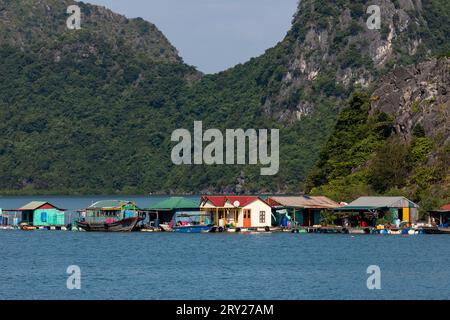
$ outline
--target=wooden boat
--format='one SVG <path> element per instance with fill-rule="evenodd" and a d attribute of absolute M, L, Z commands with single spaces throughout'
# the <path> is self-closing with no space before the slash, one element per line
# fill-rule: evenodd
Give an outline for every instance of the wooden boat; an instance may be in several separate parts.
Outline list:
<path fill-rule="evenodd" d="M 36 227 L 26 224 L 21 224 L 19 225 L 20 229 L 21 230 L 28 231 L 32 231 L 37 229 Z"/>
<path fill-rule="evenodd" d="M 441 234 L 441 232 L 438 227 L 421 227 L 420 230 L 423 234 Z"/>
<path fill-rule="evenodd" d="M 132 217 L 134 218 L 129 218 L 109 223 L 90 223 L 82 221 L 77 221 L 77 226 L 82 229 L 86 231 L 95 232 L 95 231 L 100 232 L 129 232 L 133 230 L 136 226 L 139 221 L 142 221 L 137 217 Z"/>
<path fill-rule="evenodd" d="M 443 228 L 439 227 L 439 232 L 440 230 L 441 234 L 450 234 L 450 228 Z"/>
<path fill-rule="evenodd" d="M 419 231 L 424 234 L 450 234 L 450 228 L 432 227 L 422 227 Z"/>
<path fill-rule="evenodd" d="M 135 204 L 131 201 L 113 200 L 108 200 L 104 201 L 99 201 L 82 211 L 80 219 L 75 224 L 82 230 L 92 232 L 129 232 L 134 230 L 139 222 L 144 220 L 144 218 Z"/>

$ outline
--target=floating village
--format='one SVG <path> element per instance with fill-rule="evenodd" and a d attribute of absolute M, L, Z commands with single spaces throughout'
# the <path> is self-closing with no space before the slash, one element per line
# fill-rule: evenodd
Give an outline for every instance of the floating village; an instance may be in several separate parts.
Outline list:
<path fill-rule="evenodd" d="M 198 201 L 182 197 L 169 197 L 160 202 L 145 208 L 140 208 L 133 201 L 119 200 L 104 200 L 96 202 L 84 209 L 74 211 L 66 210 L 46 201 L 33 201 L 16 209 L 0 209 L 0 230 L 52 230 L 102 232 L 166 232 L 189 233 L 215 233 L 219 232 L 240 233 L 263 233 L 279 232 L 304 233 L 377 234 L 411 235 L 422 234 L 450 234 L 449 222 L 450 218 L 450 203 L 433 211 L 429 211 L 426 219 L 419 220 L 418 205 L 404 197 L 366 196 L 357 199 L 350 203 L 338 203 L 324 196 L 276 196 L 270 197 L 227 195 L 214 196 L 204 195 Z"/>

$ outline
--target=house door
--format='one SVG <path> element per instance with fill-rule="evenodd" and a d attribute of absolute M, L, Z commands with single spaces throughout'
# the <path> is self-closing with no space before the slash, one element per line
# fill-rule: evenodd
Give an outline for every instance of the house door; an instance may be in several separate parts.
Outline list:
<path fill-rule="evenodd" d="M 410 209 L 409 207 L 407 208 L 403 208 L 403 219 L 402 221 L 410 222 Z"/>
<path fill-rule="evenodd" d="M 251 210 L 249 209 L 244 209 L 243 223 L 243 227 L 246 228 L 250 228 L 251 226 Z"/>
<path fill-rule="evenodd" d="M 313 225 L 311 223 L 312 218 L 311 220 L 311 213 L 310 209 L 306 209 L 308 210 L 303 213 L 303 226 L 309 226 Z"/>

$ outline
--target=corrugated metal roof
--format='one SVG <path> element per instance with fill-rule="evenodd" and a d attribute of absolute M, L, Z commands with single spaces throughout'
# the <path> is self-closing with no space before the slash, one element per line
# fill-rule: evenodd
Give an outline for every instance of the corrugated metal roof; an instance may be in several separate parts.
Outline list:
<path fill-rule="evenodd" d="M 348 207 L 360 207 L 383 208 L 391 208 L 412 207 L 417 208 L 418 205 L 406 198 L 401 196 L 393 196 L 395 197 L 387 196 L 364 196 L 366 197 L 361 197 L 348 204 Z"/>
<path fill-rule="evenodd" d="M 29 203 L 18 209 L 19 210 L 25 211 L 30 210 L 35 210 L 44 205 L 48 203 L 49 202 L 43 201 L 33 201 Z"/>
<path fill-rule="evenodd" d="M 163 211 L 164 210 L 168 211 L 176 209 L 195 209 L 199 208 L 199 203 L 196 201 L 182 197 L 171 197 L 153 205 L 146 209 L 151 210 L 159 210 Z"/>
<path fill-rule="evenodd" d="M 445 205 L 444 205 L 439 209 L 445 211 L 450 211 L 450 203 Z"/>
<path fill-rule="evenodd" d="M 324 196 L 309 196 L 303 195 L 305 196 L 283 196 L 269 197 L 268 200 L 269 204 L 272 204 L 272 200 L 282 206 L 288 207 L 292 207 L 317 209 L 324 208 L 324 209 L 340 207 L 340 204 Z"/>
<path fill-rule="evenodd" d="M 379 207 L 367 206 L 347 206 L 349 205 L 338 208 L 335 208 L 334 211 L 364 211 L 373 209 L 377 209 Z"/>
<path fill-rule="evenodd" d="M 129 204 L 133 204 L 133 202 L 124 200 L 102 200 L 92 204 L 89 208 L 120 208 L 125 205 Z"/>

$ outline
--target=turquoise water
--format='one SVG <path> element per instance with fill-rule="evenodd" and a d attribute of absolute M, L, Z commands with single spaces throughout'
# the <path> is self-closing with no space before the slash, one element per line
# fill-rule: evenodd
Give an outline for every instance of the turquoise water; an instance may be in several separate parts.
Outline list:
<path fill-rule="evenodd" d="M 450 258 L 447 252 L 450 244 L 450 237 L 445 235 L 395 236 L 366 236 L 276 233 L 272 234 L 183 234 L 161 233 L 97 233 L 50 231 L 23 232 L 19 231 L 0 231 L 1 268 L 0 299 L 283 299 L 450 299 Z M 68 290 L 66 286 L 67 275 L 66 270 L 69 265 L 78 265 L 81 270 L 81 290 Z M 381 269 L 381 290 L 368 290 L 366 284 L 368 276 L 366 270 L 369 265 L 378 265 Z"/>
<path fill-rule="evenodd" d="M 450 299 L 450 257 L 447 252 L 450 245 L 450 236 L 440 235 L 398 236 L 307 234 L 275 233 L 271 234 L 184 234 L 162 233 L 96 233 L 53 231 L 35 231 L 31 232 L 0 230 L 0 299 L 282 299 Z M 83 208 L 98 200 L 105 199 L 124 198 L 136 201 L 141 207 L 160 201 L 164 197 L 16 197 L 0 198 L 0 207 L 9 209 L 18 207 L 32 200 L 47 200 L 58 206 L 71 210 Z M 69 290 L 65 284 L 69 275 L 65 272 L 70 265 L 78 265 L 81 270 L 81 290 Z M 381 290 L 368 290 L 366 283 L 369 276 L 366 272 L 369 265 L 378 265 L 381 270 Z"/>

